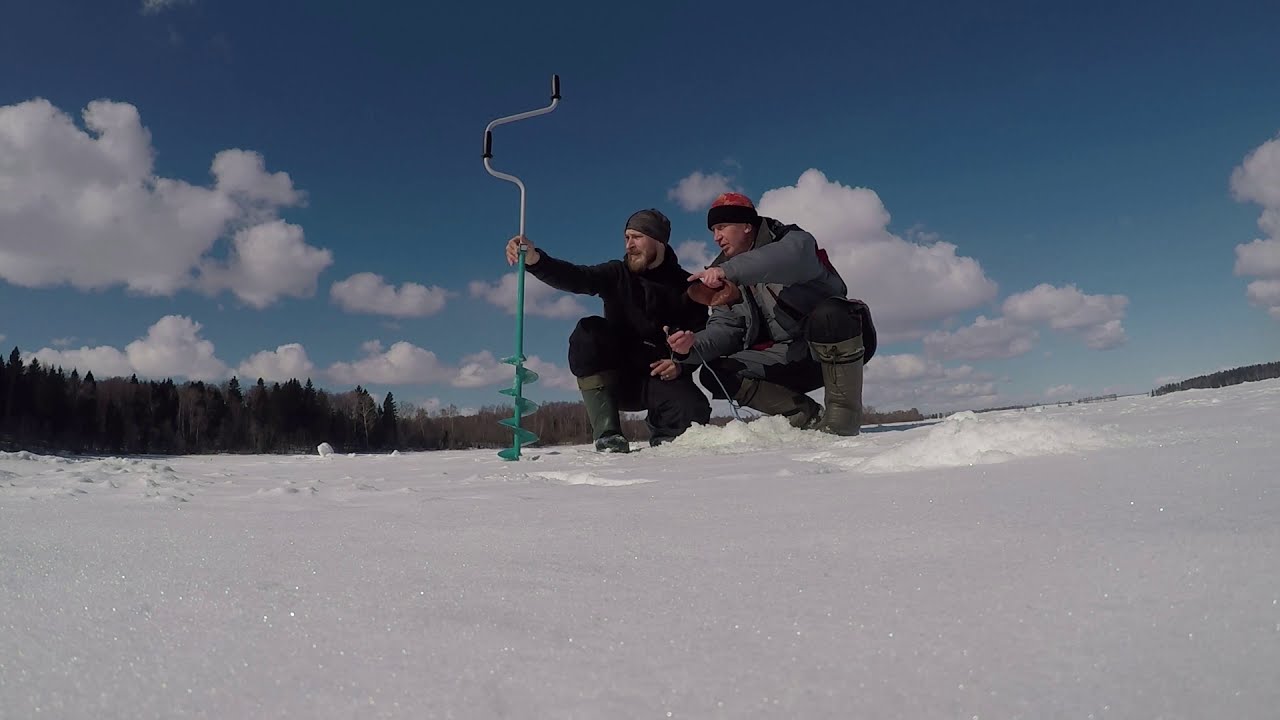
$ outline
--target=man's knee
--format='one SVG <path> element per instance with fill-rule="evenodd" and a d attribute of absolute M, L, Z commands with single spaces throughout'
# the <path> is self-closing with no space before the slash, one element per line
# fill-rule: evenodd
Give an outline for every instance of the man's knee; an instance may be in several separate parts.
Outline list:
<path fill-rule="evenodd" d="M 861 335 L 863 331 L 861 315 L 854 304 L 839 298 L 829 298 L 820 302 L 808 316 L 806 327 L 806 339 L 811 342 L 824 343 L 837 343 Z"/>
<path fill-rule="evenodd" d="M 604 318 L 599 316 L 588 316 L 579 320 L 569 338 L 568 359 L 570 370 L 574 376 L 581 378 L 591 376 L 606 370 L 616 369 L 617 363 L 615 342 L 610 336 L 610 329 Z"/>
<path fill-rule="evenodd" d="M 586 343 L 598 343 L 605 339 L 609 329 L 607 323 L 603 317 L 597 316 L 589 316 L 580 318 L 570 336 L 570 346 L 579 345 Z"/>
<path fill-rule="evenodd" d="M 737 395 L 742 383 L 746 365 L 739 361 L 720 357 L 702 366 L 699 372 L 699 383 L 710 392 L 715 399 L 730 399 Z"/>
<path fill-rule="evenodd" d="M 679 435 L 693 423 L 708 424 L 710 417 L 710 405 L 705 395 L 693 382 L 691 378 L 682 378 L 672 381 L 666 381 L 650 378 L 648 383 L 647 398 L 647 408 L 651 427 L 655 432 L 671 437 Z"/>

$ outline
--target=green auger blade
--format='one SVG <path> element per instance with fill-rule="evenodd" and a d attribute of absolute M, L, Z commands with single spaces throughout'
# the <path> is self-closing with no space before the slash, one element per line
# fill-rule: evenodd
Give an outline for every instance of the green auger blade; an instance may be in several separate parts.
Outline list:
<path fill-rule="evenodd" d="M 512 356 L 502 360 L 503 363 L 516 365 L 516 375 L 522 383 L 528 384 L 535 382 L 539 377 L 537 373 L 521 365 L 527 358 L 520 356 Z"/>
<path fill-rule="evenodd" d="M 499 393 L 502 394 L 515 397 L 520 397 L 519 392 L 514 388 L 506 388 L 499 390 Z M 534 405 L 535 409 L 538 406 Z"/>
<path fill-rule="evenodd" d="M 506 426 L 512 429 L 515 441 L 520 445 L 526 445 L 538 441 L 538 436 L 532 432 L 522 427 L 517 427 L 515 418 L 507 418 L 497 421 L 502 425 Z"/>
<path fill-rule="evenodd" d="M 532 414 L 541 407 L 536 403 L 520 396 L 516 396 L 514 390 L 505 389 L 498 392 L 514 397 L 513 403 L 516 415 L 527 416 Z"/>

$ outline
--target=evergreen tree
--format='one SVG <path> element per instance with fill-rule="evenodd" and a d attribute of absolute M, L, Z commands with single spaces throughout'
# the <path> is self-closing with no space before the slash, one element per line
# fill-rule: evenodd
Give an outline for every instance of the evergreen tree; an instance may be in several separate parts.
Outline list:
<path fill-rule="evenodd" d="M 399 441 L 397 429 L 398 425 L 398 417 L 396 403 L 391 392 L 387 392 L 383 402 L 379 422 L 379 432 L 380 446 L 384 449 L 393 449 L 397 448 Z"/>

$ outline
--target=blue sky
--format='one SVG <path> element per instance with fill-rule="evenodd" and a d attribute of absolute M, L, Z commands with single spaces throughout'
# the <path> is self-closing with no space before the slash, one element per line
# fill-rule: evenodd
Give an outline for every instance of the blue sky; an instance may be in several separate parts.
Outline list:
<path fill-rule="evenodd" d="M 657 206 L 673 218 L 673 244 L 689 268 L 709 254 L 704 205 L 719 188 L 742 189 L 770 213 L 814 232 L 876 317 L 885 342 L 868 368 L 866 400 L 874 406 L 937 410 L 1147 390 L 1157 382 L 1280 357 L 1280 48 L 1274 41 L 1280 5 L 1225 2 L 1182 11 L 1161 3 L 845 4 L 665 4 L 612 8 L 597 3 L 493 4 L 441 10 L 425 3 L 291 5 L 231 0 L 9 3 L 0 36 L 0 346 L 57 363 L 181 379 L 309 375 L 322 387 L 343 391 L 358 383 L 424 406 L 502 404 L 515 321 L 504 305 L 502 246 L 517 228 L 517 191 L 485 173 L 480 158 L 483 127 L 493 118 L 545 105 L 553 72 L 562 76 L 564 101 L 553 114 L 498 129 L 495 164 L 529 184 L 529 235 L 555 255 L 587 264 L 619 256 L 623 220 L 635 209 Z M 534 399 L 574 399 L 564 351 L 575 318 L 600 308 L 595 298 L 568 298 L 531 284 L 526 350 L 545 379 L 526 391 Z"/>

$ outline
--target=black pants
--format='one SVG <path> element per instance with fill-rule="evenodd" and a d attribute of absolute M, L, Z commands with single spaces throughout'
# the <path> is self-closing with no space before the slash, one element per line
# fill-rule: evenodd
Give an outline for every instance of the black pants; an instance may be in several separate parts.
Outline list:
<path fill-rule="evenodd" d="M 708 424 L 710 417 L 710 403 L 688 372 L 673 380 L 664 380 L 650 375 L 649 362 L 666 356 L 665 348 L 637 346 L 635 339 L 622 337 L 608 325 L 603 317 L 589 316 L 580 320 L 570 336 L 568 356 L 569 367 L 575 377 L 582 378 L 608 371 L 616 371 L 620 381 L 611 389 L 621 410 L 631 412 L 647 411 L 647 422 L 653 440 L 664 440 L 679 436 L 693 423 Z"/>
<path fill-rule="evenodd" d="M 706 366 L 702 368 L 699 380 L 718 399 L 732 398 L 736 395 L 744 379 L 752 378 L 777 384 L 797 392 L 806 393 L 822 387 L 824 383 L 821 365 L 810 350 L 808 342 L 836 343 L 864 334 L 864 315 L 858 304 L 839 298 L 830 298 L 819 303 L 804 320 L 804 340 L 780 343 L 758 350 L 745 350 L 712 360 L 708 364 L 713 372 L 709 374 Z"/>

